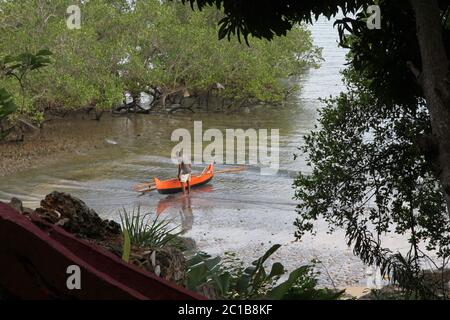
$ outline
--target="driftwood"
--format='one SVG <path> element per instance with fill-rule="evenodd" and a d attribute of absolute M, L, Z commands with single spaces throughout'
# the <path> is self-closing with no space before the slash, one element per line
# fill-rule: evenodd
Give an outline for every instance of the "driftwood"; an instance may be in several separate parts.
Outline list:
<path fill-rule="evenodd" d="M 152 107 L 148 108 L 150 109 L 145 109 L 143 108 L 137 103 L 133 101 L 129 103 L 121 105 L 114 110 L 113 113 L 120 113 L 125 110 L 129 113 L 136 113 L 147 114 L 151 111 Z"/>
<path fill-rule="evenodd" d="M 19 118 L 18 121 L 27 126 L 35 130 L 39 130 L 40 129 L 29 122 L 23 119 Z"/>
<path fill-rule="evenodd" d="M 170 114 L 172 114 L 176 112 L 176 111 L 183 110 L 187 110 L 191 112 L 191 113 L 195 113 L 193 109 L 191 108 L 193 107 L 187 107 L 179 105 L 177 106 L 172 108 L 167 112 Z"/>
<path fill-rule="evenodd" d="M 170 91 L 166 92 L 163 93 L 161 97 L 161 103 L 164 110 L 166 110 L 166 101 L 168 97 L 174 94 L 182 92 L 187 92 L 187 90 L 186 86 L 180 86 Z"/>

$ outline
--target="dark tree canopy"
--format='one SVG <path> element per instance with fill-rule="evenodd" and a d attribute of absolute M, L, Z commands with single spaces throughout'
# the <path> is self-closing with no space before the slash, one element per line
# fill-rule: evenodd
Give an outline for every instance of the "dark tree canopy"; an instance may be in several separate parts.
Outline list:
<path fill-rule="evenodd" d="M 272 39 L 275 36 L 285 35 L 287 31 L 291 30 L 294 24 L 301 22 L 312 22 L 321 15 L 329 17 L 336 15 L 341 9 L 344 14 L 355 13 L 355 10 L 361 6 L 372 2 L 371 1 L 351 0 L 319 0 L 315 1 L 277 0 L 182 0 L 185 2 L 190 2 L 193 9 L 195 4 L 201 9 L 208 5 L 213 5 L 223 9 L 226 16 L 221 22 L 222 27 L 220 37 L 235 35 L 242 35 L 245 37 L 251 35 L 268 39 Z"/>
<path fill-rule="evenodd" d="M 341 45 L 351 48 L 351 62 L 357 71 L 367 72 L 368 77 L 374 79 L 371 87 L 394 103 L 416 102 L 417 97 L 423 96 L 420 86 L 416 82 L 410 68 L 410 62 L 418 68 L 421 67 L 419 46 L 416 31 L 415 17 L 409 0 L 385 1 L 379 1 L 382 15 L 382 27 L 378 30 L 368 30 L 365 20 L 369 15 L 365 11 L 368 6 L 374 4 L 374 1 L 366 0 L 335 1 L 329 0 L 218 0 L 182 0 L 190 3 L 194 9 L 194 3 L 201 9 L 209 5 L 213 5 L 223 9 L 226 16 L 220 23 L 220 29 L 219 38 L 238 36 L 247 39 L 250 35 L 259 38 L 273 39 L 274 36 L 283 36 L 297 23 L 313 23 L 321 14 L 329 18 L 341 13 L 346 17 L 336 21 L 341 40 Z M 443 17 L 447 15 L 450 4 L 450 0 L 440 0 L 439 4 Z M 450 52 L 450 30 L 446 29 L 444 33 L 447 52 Z M 355 35 L 350 43 L 345 36 L 345 32 Z M 447 21 L 443 19 L 443 26 Z"/>
<path fill-rule="evenodd" d="M 342 13 L 344 17 L 336 20 L 341 45 L 349 49 L 348 66 L 344 74 L 348 91 L 328 101 L 321 111 L 320 124 L 307 138 L 303 149 L 313 173 L 299 175 L 295 182 L 296 197 L 299 201 L 296 237 L 301 238 L 305 232 L 314 231 L 314 221 L 324 218 L 333 232 L 335 228 L 344 228 L 349 245 L 366 264 L 379 266 L 414 297 L 441 297 L 445 296 L 445 281 L 431 284 L 425 281 L 423 267 L 431 262 L 436 272 L 442 272 L 450 260 L 450 8 L 450 0 L 309 1 L 283 0 L 279 1 L 259 0 L 190 0 L 191 5 L 196 3 L 200 9 L 207 5 L 215 5 L 224 10 L 226 16 L 221 22 L 219 38 L 242 35 L 247 42 L 250 36 L 271 39 L 275 36 L 282 36 L 297 23 L 312 23 L 320 14 L 329 17 Z M 406 239 L 409 245 L 407 252 L 393 252 L 383 244 L 382 236 L 393 232 Z M 378 4 L 382 15 L 381 29 L 368 29 L 366 7 Z"/>

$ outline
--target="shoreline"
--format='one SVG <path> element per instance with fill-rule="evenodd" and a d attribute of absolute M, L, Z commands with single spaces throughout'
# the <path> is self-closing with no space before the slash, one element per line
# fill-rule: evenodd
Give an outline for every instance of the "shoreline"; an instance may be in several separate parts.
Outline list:
<path fill-rule="evenodd" d="M 4 142 L 0 141 L 0 177 L 9 176 L 31 168 L 39 168 L 43 164 L 47 164 L 61 160 L 70 155 L 83 155 L 95 150 L 114 145 L 113 143 L 108 142 L 116 133 L 113 127 L 112 119 L 121 117 L 126 118 L 135 117 L 139 118 L 166 115 L 171 114 L 157 113 L 125 113 L 119 114 L 112 112 L 105 112 L 99 120 L 94 119 L 92 115 L 83 110 L 79 110 L 68 113 L 65 117 L 54 117 L 46 120 L 42 129 L 31 131 L 24 133 L 24 140 L 15 142 Z M 242 112 L 248 114 L 253 110 L 257 110 L 263 105 L 254 105 L 250 106 L 242 107 Z M 203 110 L 200 114 L 217 113 L 212 111 L 208 112 Z M 58 159 L 52 159 L 56 154 Z"/>
<path fill-rule="evenodd" d="M 32 168 L 38 168 L 66 158 L 72 155 L 82 155 L 98 149 L 107 147 L 108 143 L 104 140 L 110 137 L 112 130 L 105 130 L 104 134 L 99 134 L 97 129 L 95 135 L 90 135 L 91 130 L 99 126 L 107 128 L 113 114 L 105 114 L 100 121 L 94 121 L 87 115 L 81 112 L 62 118 L 57 118 L 48 120 L 43 128 L 24 134 L 24 141 L 16 142 L 0 142 L 0 177 L 10 176 Z"/>
<path fill-rule="evenodd" d="M 62 157 L 67 156 L 74 152 L 86 152 L 96 147 L 84 146 L 69 139 L 58 140 L 58 138 L 51 140 L 44 140 L 37 138 L 31 138 L 27 137 L 25 142 L 9 143 L 4 143 L 0 144 L 1 151 L 0 160 L 0 177 L 16 174 L 31 168 L 35 168 L 41 165 L 50 163 L 54 161 L 58 161 Z M 58 159 L 52 159 L 54 155 L 58 155 Z"/>

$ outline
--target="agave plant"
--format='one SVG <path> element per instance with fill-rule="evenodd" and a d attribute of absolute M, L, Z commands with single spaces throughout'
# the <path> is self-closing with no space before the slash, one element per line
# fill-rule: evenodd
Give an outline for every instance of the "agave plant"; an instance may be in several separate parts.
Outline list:
<path fill-rule="evenodd" d="M 175 240 L 179 233 L 173 232 L 179 227 L 170 227 L 171 221 L 165 220 L 160 220 L 158 216 L 154 217 L 149 213 L 141 215 L 141 207 L 139 206 L 130 213 L 124 207 L 120 213 L 120 215 L 122 230 L 126 231 L 132 245 L 155 248 L 162 247 L 171 243 Z"/>

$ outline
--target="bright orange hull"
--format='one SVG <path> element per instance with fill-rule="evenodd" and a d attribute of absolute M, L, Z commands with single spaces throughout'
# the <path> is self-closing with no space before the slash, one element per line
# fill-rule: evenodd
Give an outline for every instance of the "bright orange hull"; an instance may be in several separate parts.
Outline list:
<path fill-rule="evenodd" d="M 181 192 L 183 191 L 181 182 L 177 178 L 163 181 L 156 178 L 154 178 L 155 184 L 157 189 L 159 193 L 164 194 L 169 194 Z M 201 186 L 211 181 L 214 176 L 214 167 L 212 164 L 205 168 L 205 169 L 201 174 L 197 175 L 192 175 L 190 185 L 191 183 L 191 187 Z"/>

